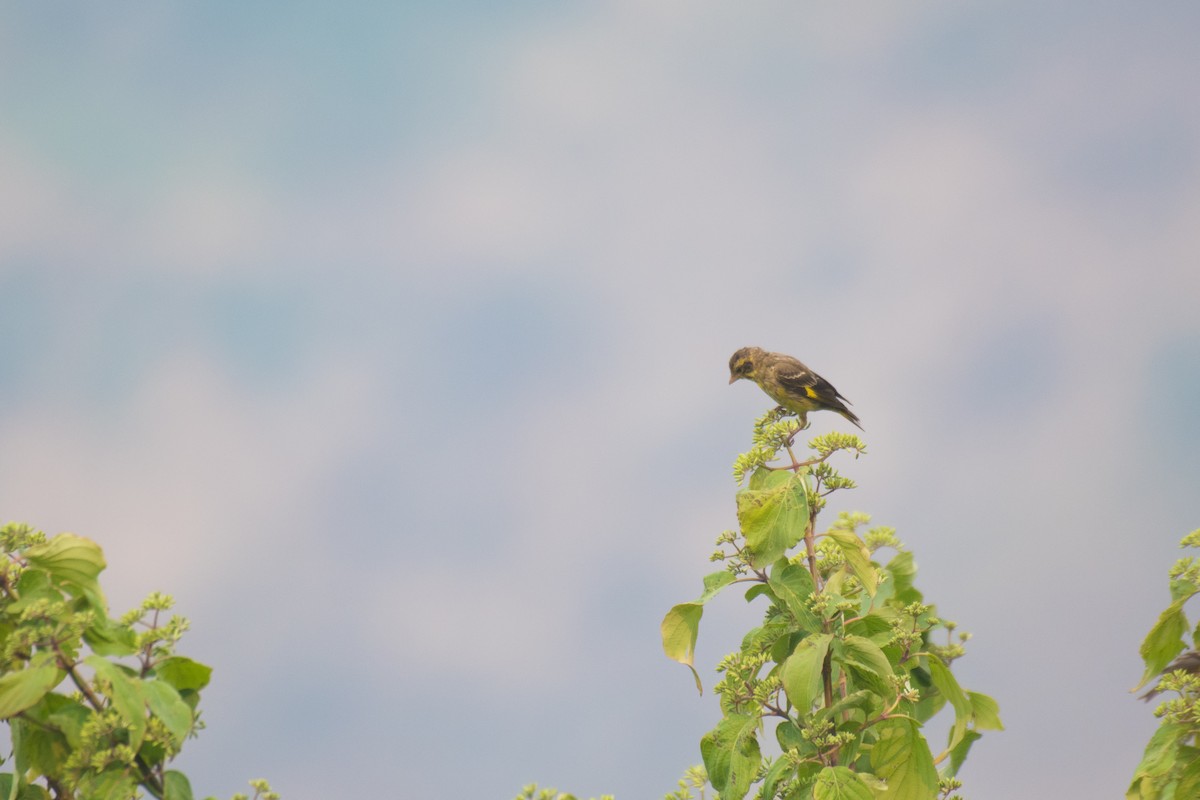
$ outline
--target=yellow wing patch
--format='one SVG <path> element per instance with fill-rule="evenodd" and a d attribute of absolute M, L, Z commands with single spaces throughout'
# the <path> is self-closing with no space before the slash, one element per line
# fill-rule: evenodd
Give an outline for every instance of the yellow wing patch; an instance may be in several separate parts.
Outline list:
<path fill-rule="evenodd" d="M 817 393 L 811 386 L 806 386 L 805 391 L 806 395 L 810 398 L 815 399 L 818 397 Z"/>

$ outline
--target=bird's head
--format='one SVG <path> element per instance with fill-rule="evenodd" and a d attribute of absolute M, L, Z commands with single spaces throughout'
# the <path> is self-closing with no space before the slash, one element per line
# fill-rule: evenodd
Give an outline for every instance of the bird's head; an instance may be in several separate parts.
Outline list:
<path fill-rule="evenodd" d="M 761 357 L 766 352 L 757 347 L 744 347 L 734 353 L 730 360 L 730 384 L 745 377 L 752 380 L 756 377 L 756 370 Z"/>

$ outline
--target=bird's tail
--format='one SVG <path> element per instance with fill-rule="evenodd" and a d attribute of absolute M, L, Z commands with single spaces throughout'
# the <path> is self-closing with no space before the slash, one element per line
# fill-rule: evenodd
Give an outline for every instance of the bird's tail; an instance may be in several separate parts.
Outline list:
<path fill-rule="evenodd" d="M 835 410 L 852 423 L 857 426 L 860 430 L 864 430 L 857 416 L 851 411 L 843 405 Z"/>

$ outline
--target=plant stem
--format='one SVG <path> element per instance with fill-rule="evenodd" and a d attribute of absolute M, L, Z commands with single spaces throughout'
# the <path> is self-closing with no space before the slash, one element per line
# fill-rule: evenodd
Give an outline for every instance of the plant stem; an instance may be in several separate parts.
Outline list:
<path fill-rule="evenodd" d="M 824 589 L 817 563 L 817 556 L 815 548 L 815 519 L 817 512 L 816 506 L 810 506 L 804 537 L 806 556 L 815 591 L 819 593 Z M 829 708 L 833 706 L 833 689 L 831 651 L 827 651 L 822 664 L 822 677 L 824 700 L 824 707 Z M 822 618 L 823 631 L 828 634 L 831 630 L 830 620 Z M 838 754 L 835 750 L 831 755 L 831 765 L 836 767 Z M 793 455 L 793 463 L 797 465 L 794 469 L 798 472 L 800 467 Z"/>
<path fill-rule="evenodd" d="M 103 700 L 95 694 L 90 685 L 82 678 L 77 669 L 78 664 L 69 660 L 60 647 L 58 642 L 53 642 L 53 648 L 57 657 L 59 667 L 67 672 L 75 685 L 84 696 L 95 711 L 102 712 L 105 707 Z"/>
<path fill-rule="evenodd" d="M 141 785 L 147 789 L 154 798 L 163 798 L 165 793 L 164 781 L 157 775 L 152 767 L 139 755 L 135 760 L 138 768 L 141 774 Z"/>

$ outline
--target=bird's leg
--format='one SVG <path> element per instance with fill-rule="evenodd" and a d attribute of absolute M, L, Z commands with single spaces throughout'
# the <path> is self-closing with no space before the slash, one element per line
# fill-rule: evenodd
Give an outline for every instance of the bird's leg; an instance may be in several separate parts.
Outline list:
<path fill-rule="evenodd" d="M 801 432 L 807 429 L 809 425 L 806 412 L 796 412 L 796 414 L 800 427 L 798 428 L 789 435 L 787 439 L 787 445 L 790 450 L 796 436 Z"/>

